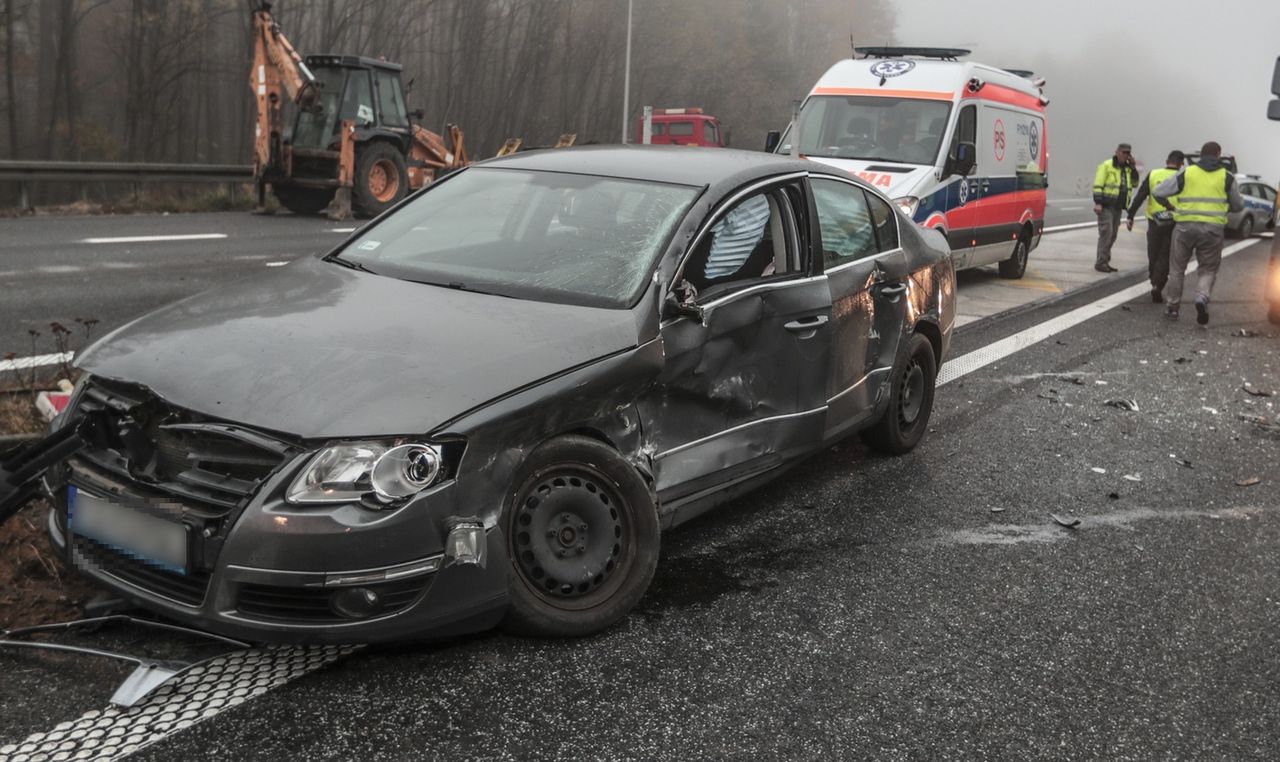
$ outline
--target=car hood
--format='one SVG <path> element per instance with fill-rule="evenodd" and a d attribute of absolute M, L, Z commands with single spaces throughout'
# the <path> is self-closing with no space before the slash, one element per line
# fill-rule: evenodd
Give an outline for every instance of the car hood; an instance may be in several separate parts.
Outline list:
<path fill-rule="evenodd" d="M 250 281 L 195 296 L 145 316 L 104 337 L 75 361 L 93 375 L 144 385 L 169 403 L 218 418 L 307 438 L 423 434 L 503 394 L 637 344 L 636 324 L 632 312 L 510 299 L 403 281 L 366 273 L 309 257 Z"/>
<path fill-rule="evenodd" d="M 844 170 L 858 177 L 879 190 L 891 198 L 917 194 L 920 184 L 934 173 L 934 167 L 894 162 L 831 158 L 809 156 L 813 161 Z M 881 167 L 895 167 L 898 171 L 889 172 L 879 169 Z"/>

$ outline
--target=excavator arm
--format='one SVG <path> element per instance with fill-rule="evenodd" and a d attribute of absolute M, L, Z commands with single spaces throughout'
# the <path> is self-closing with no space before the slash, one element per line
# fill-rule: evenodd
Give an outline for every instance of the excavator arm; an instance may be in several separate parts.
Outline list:
<path fill-rule="evenodd" d="M 257 110 L 254 151 L 254 172 L 261 190 L 261 179 L 268 168 L 278 168 L 282 160 L 281 140 L 283 133 L 282 112 L 285 99 L 304 109 L 313 107 L 317 94 L 317 80 L 280 29 L 271 12 L 271 4 L 262 0 L 249 0 L 253 12 L 254 60 L 249 84 L 255 95 Z"/>

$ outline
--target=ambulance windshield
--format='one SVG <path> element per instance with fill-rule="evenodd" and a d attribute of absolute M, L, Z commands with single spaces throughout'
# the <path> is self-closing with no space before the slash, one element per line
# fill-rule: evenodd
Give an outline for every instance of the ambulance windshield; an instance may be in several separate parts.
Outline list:
<path fill-rule="evenodd" d="M 816 96 L 808 99 L 800 113 L 800 153 L 809 156 L 842 158 L 930 165 L 935 163 L 947 126 L 951 105 L 949 101 L 875 96 Z M 789 131 L 777 152 L 788 153 L 791 149 Z"/>

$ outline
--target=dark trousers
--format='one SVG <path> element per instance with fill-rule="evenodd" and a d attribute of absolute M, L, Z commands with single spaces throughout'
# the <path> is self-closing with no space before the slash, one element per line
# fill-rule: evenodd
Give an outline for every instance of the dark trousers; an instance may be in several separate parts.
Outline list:
<path fill-rule="evenodd" d="M 1109 266 L 1111 258 L 1111 249 L 1117 237 L 1121 221 L 1122 209 L 1118 206 L 1104 205 L 1102 211 L 1097 215 L 1099 236 L 1098 237 L 1095 267 Z"/>
<path fill-rule="evenodd" d="M 1148 219 L 1146 235 L 1150 282 L 1154 290 L 1159 291 L 1163 289 L 1167 282 L 1169 274 L 1171 245 L 1175 226 L 1173 223 L 1160 224 Z"/>

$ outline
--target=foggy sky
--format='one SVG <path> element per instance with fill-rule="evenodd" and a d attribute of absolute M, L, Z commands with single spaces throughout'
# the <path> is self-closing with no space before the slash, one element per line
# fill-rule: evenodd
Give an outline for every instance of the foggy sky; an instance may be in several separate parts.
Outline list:
<path fill-rule="evenodd" d="M 1133 143 L 1135 156 L 1149 169 L 1161 165 L 1170 149 L 1197 150 L 1206 140 L 1216 140 L 1237 157 L 1241 172 L 1261 174 L 1268 183 L 1280 181 L 1280 123 L 1266 119 L 1273 66 L 1280 53 L 1280 0 L 1218 0 L 1208 3 L 1185 0 L 1132 0 L 1125 2 L 1090 0 L 902 0 L 892 4 L 897 14 L 897 44 L 965 47 L 974 51 L 969 60 L 1003 67 L 1031 69 L 1047 79 L 1050 144 L 1050 198 L 1076 196 L 1077 183 L 1091 184 L 1093 168 L 1121 142 Z"/>

